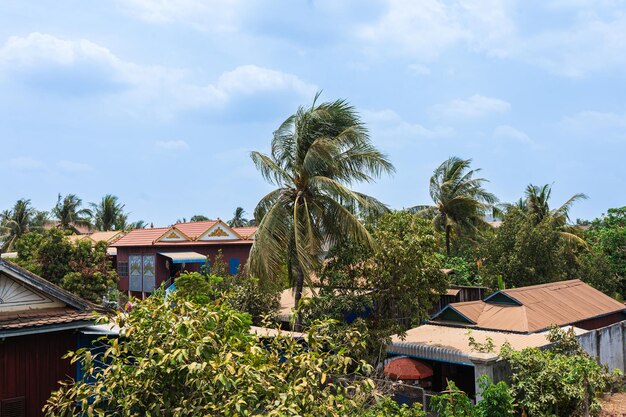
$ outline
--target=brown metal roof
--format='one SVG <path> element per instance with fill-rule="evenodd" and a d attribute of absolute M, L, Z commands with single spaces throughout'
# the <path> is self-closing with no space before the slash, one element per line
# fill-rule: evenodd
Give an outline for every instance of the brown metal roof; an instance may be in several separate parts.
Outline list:
<path fill-rule="evenodd" d="M 508 331 L 527 332 L 534 332 L 545 329 L 554 324 L 561 326 L 625 310 L 624 305 L 590 286 L 579 280 L 571 280 L 513 289 L 503 290 L 495 294 L 502 294 L 511 299 L 511 304 L 498 303 L 491 299 L 493 295 L 482 301 L 463 302 L 450 304 L 447 308 L 451 308 L 471 320 L 479 328 Z"/>

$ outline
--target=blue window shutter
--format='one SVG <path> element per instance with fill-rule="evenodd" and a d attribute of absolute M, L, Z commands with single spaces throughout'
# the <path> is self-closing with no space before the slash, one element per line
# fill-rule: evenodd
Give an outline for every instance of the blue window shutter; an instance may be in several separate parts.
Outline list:
<path fill-rule="evenodd" d="M 231 258 L 229 261 L 229 272 L 231 275 L 235 275 L 238 273 L 240 262 L 239 258 Z"/>

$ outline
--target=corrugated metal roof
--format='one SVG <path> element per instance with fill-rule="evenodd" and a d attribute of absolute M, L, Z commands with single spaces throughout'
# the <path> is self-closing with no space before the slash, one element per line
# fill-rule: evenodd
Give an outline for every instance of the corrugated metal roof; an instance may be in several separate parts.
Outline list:
<path fill-rule="evenodd" d="M 388 353 L 400 354 L 449 362 L 471 364 L 470 358 L 477 357 L 483 359 L 494 359 L 498 357 L 498 353 L 483 353 L 475 351 L 470 347 L 469 336 L 473 337 L 477 343 L 486 343 L 489 337 L 495 346 L 495 352 L 499 352 L 501 346 L 508 342 L 513 349 L 519 350 L 529 347 L 541 347 L 549 344 L 548 332 L 525 334 L 491 331 L 427 324 L 422 326 L 408 330 L 405 338 L 401 338 L 397 335 L 392 336 L 392 342 L 387 348 Z M 586 330 L 574 328 L 575 335 L 585 334 Z"/>
<path fill-rule="evenodd" d="M 493 295 L 484 301 L 453 303 L 447 307 L 457 311 L 474 322 L 478 328 L 522 332 L 534 332 L 545 329 L 551 325 L 565 325 L 625 310 L 624 305 L 590 286 L 579 280 L 571 280 L 513 289 L 503 290 L 495 294 L 504 294 L 522 305 L 496 303 L 490 300 Z"/>

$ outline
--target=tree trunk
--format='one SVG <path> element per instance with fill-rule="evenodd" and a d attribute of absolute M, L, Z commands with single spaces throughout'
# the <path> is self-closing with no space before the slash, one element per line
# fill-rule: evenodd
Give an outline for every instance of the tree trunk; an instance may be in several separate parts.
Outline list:
<path fill-rule="evenodd" d="M 294 327 L 294 331 L 301 332 L 301 320 L 300 315 L 298 310 L 300 301 L 302 297 L 303 288 L 304 280 L 304 273 L 300 264 L 297 260 L 296 263 L 296 268 L 297 276 L 294 299 L 295 316 Z"/>
<path fill-rule="evenodd" d="M 450 226 L 446 225 L 445 229 L 446 249 L 447 256 L 449 257 L 451 253 L 450 242 L 450 238 L 451 230 Z"/>

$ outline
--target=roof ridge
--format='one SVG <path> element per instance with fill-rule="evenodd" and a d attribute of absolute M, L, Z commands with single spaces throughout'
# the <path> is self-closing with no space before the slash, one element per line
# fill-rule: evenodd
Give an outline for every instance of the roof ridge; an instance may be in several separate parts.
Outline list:
<path fill-rule="evenodd" d="M 500 292 L 504 292 L 505 294 L 508 292 L 513 291 L 517 292 L 540 288 L 544 288 L 553 286 L 562 285 L 575 282 L 584 283 L 581 279 L 572 279 L 570 280 L 558 281 L 528 286 L 513 288 L 500 290 Z"/>

